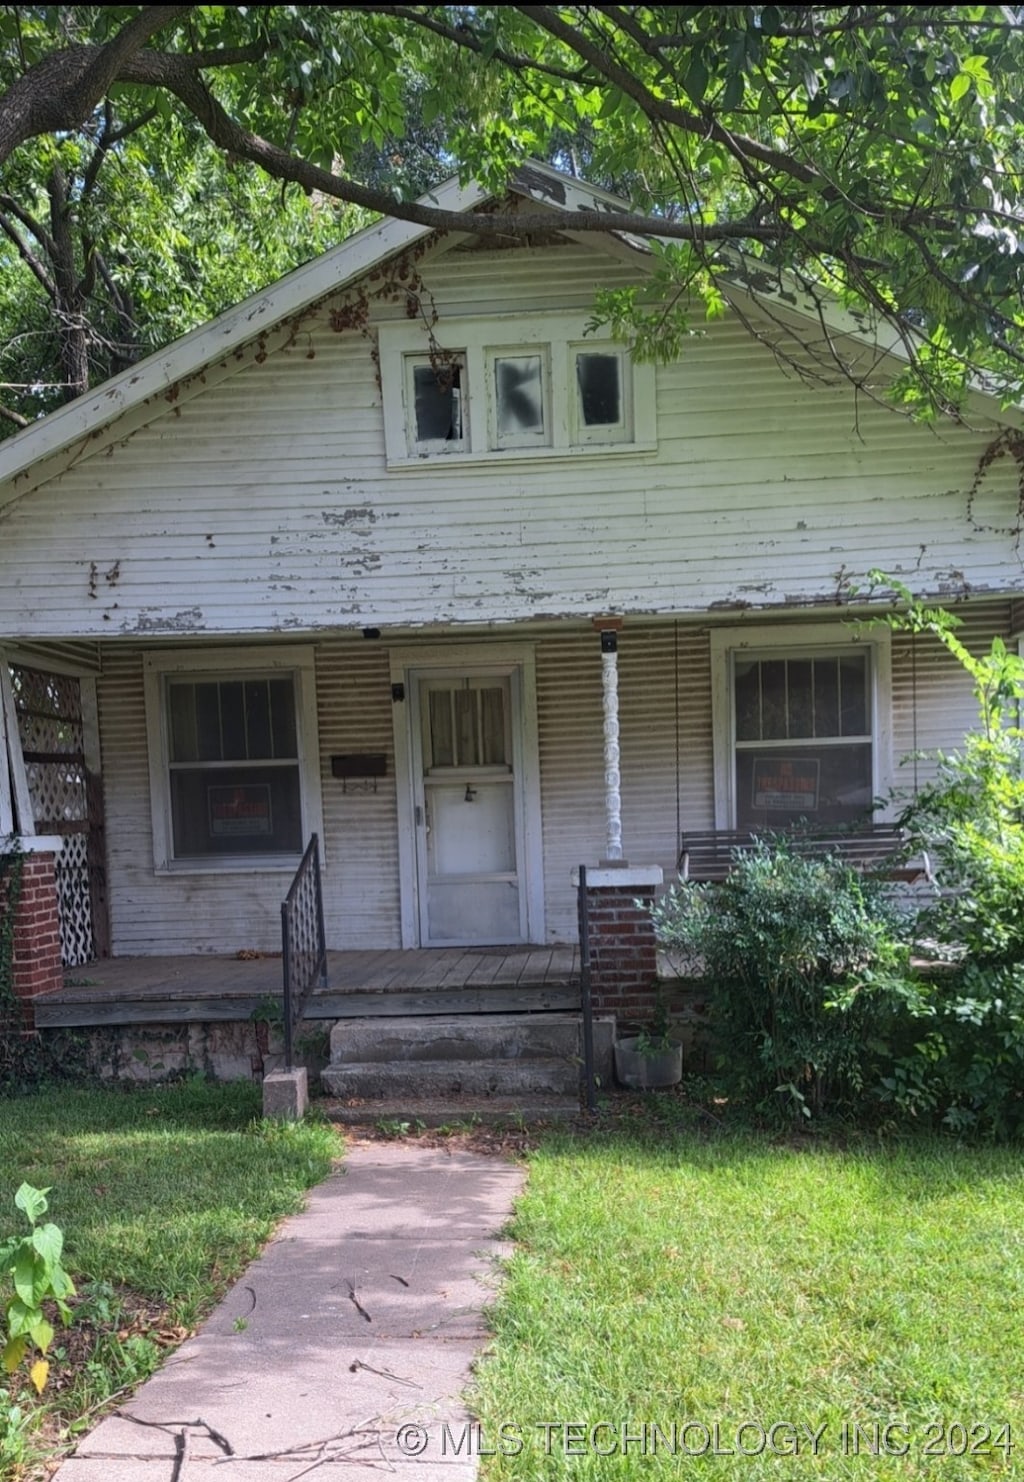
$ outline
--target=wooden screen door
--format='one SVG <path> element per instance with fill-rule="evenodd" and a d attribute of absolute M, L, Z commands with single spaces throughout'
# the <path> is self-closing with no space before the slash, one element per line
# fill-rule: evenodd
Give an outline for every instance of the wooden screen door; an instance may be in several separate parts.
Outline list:
<path fill-rule="evenodd" d="M 514 944 L 526 940 L 526 905 L 522 877 L 522 826 L 517 770 L 519 711 L 518 674 L 477 672 L 472 674 L 421 676 L 418 681 L 417 848 L 421 940 L 424 945 Z"/>

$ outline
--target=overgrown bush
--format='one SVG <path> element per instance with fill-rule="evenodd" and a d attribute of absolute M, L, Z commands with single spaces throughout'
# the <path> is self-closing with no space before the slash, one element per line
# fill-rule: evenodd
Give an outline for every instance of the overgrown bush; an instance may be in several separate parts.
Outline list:
<path fill-rule="evenodd" d="M 1024 662 L 996 637 L 986 655 L 974 656 L 956 636 L 957 621 L 951 614 L 914 603 L 906 589 L 895 587 L 908 603 L 907 612 L 891 620 L 894 628 L 935 635 L 971 677 L 979 711 L 979 723 L 956 752 L 939 754 L 936 777 L 905 805 L 902 819 L 914 850 L 930 856 L 939 888 L 935 899 L 918 916 L 914 935 L 948 966 L 934 970 L 926 982 L 906 982 L 901 990 L 902 1024 L 894 1024 L 889 1065 L 882 1065 L 875 1089 L 880 1098 L 900 1111 L 928 1115 L 959 1131 L 970 1128 L 1005 1137 L 1024 1131 L 1024 782 L 1021 717 L 1024 700 Z"/>
<path fill-rule="evenodd" d="M 895 912 L 882 885 L 861 875 L 834 853 L 810 855 L 796 852 L 784 837 L 767 836 L 737 853 L 731 874 L 719 885 L 679 882 L 654 907 L 655 930 L 661 944 L 700 959 L 709 993 L 709 1018 L 719 1067 L 729 1091 L 761 1105 L 780 1104 L 805 1115 L 847 1106 L 858 1098 L 873 1054 L 876 1007 L 867 997 L 848 992 L 844 1012 L 833 1005 L 842 991 L 871 977 L 883 981 L 905 964 L 906 951 L 898 945 Z"/>

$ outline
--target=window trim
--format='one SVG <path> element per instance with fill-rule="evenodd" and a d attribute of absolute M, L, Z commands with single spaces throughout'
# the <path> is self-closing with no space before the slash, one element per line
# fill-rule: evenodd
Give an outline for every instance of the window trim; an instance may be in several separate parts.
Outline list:
<path fill-rule="evenodd" d="M 266 873 L 293 873 L 301 858 L 302 848 L 297 852 L 174 858 L 171 814 L 169 708 L 166 703 L 167 679 L 180 678 L 224 681 L 261 673 L 270 676 L 290 675 L 294 682 L 303 849 L 314 831 L 323 842 L 323 825 L 315 683 L 315 649 L 310 646 L 274 646 L 263 649 L 238 650 L 227 648 L 194 649 L 145 654 L 143 672 L 155 875 Z"/>
<path fill-rule="evenodd" d="M 753 658 L 812 657 L 840 652 L 851 645 L 869 652 L 873 797 L 884 798 L 893 785 L 892 729 L 891 636 L 889 629 L 829 623 L 776 624 L 714 629 L 710 630 L 715 828 L 732 831 L 736 826 L 735 764 L 736 736 L 733 682 L 734 657 L 738 654 Z M 890 806 L 877 809 L 875 819 L 891 821 L 895 814 Z"/>
<path fill-rule="evenodd" d="M 616 342 L 586 342 L 569 344 L 569 371 L 572 382 L 571 389 L 574 443 L 581 448 L 610 449 L 632 441 L 630 434 L 635 414 L 634 386 L 635 376 L 630 374 L 630 359 L 626 347 Z M 579 358 L 589 355 L 601 355 L 615 358 L 619 365 L 619 384 L 620 416 L 617 422 L 588 426 L 584 419 L 582 393 L 579 383 Z"/>
<path fill-rule="evenodd" d="M 487 346 L 484 353 L 485 381 L 487 391 L 489 451 L 501 453 L 540 452 L 553 446 L 552 384 L 551 347 L 542 344 L 529 346 L 511 345 Z M 541 391 L 541 425 L 538 430 L 500 431 L 497 367 L 500 361 L 515 360 L 539 360 Z"/>
<path fill-rule="evenodd" d="M 457 441 L 445 439 L 420 439 L 417 434 L 415 402 L 415 370 L 432 365 L 429 353 L 405 353 L 402 358 L 403 372 L 402 390 L 404 406 L 410 411 L 406 421 L 405 441 L 408 456 L 417 460 L 445 457 L 462 457 L 468 451 L 470 422 L 467 388 L 462 385 L 463 380 L 468 381 L 465 352 L 461 350 L 450 350 L 451 364 L 458 367 L 460 374 L 459 400 L 461 435 Z"/>
<path fill-rule="evenodd" d="M 415 413 L 410 401 L 409 363 L 429 358 L 430 348 L 423 326 L 406 320 L 378 325 L 378 341 L 386 462 L 390 469 L 433 469 L 441 460 L 462 465 L 556 458 L 580 458 L 656 452 L 656 370 L 653 365 L 634 363 L 625 346 L 605 332 L 586 334 L 587 320 L 582 314 L 556 313 L 540 317 L 510 315 L 475 318 L 443 318 L 432 332 L 445 349 L 461 358 L 464 447 L 459 450 L 415 448 Z M 494 396 L 490 386 L 494 357 L 539 354 L 543 356 L 546 375 L 545 411 L 551 422 L 543 442 L 497 446 Z M 603 351 L 619 354 L 624 373 L 623 410 L 632 421 L 621 436 L 604 436 L 604 429 L 581 429 L 577 387 L 576 354 Z"/>

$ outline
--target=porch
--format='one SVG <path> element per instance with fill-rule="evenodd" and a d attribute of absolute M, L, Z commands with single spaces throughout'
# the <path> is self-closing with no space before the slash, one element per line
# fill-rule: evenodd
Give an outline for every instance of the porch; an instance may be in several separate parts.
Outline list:
<path fill-rule="evenodd" d="M 575 945 L 328 952 L 328 988 L 312 990 L 304 1017 L 319 1019 L 578 1011 L 580 1004 L 579 950 Z M 281 996 L 282 967 L 280 954 L 204 956 L 123 957 L 100 960 L 66 971 L 64 987 L 33 999 L 36 1026 L 42 1028 L 251 1020 L 257 1008 Z"/>

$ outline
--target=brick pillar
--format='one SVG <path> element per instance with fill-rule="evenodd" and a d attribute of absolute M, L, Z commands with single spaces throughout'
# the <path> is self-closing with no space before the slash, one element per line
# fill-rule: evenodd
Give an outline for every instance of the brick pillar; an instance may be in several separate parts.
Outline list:
<path fill-rule="evenodd" d="M 63 974 L 55 863 L 60 840 L 23 840 L 32 850 L 22 855 L 20 889 L 14 921 L 12 978 L 14 993 L 22 1002 L 27 1027 L 33 1027 L 32 1001 L 36 996 L 63 987 Z M 50 844 L 50 848 L 38 848 L 43 843 Z"/>
<path fill-rule="evenodd" d="M 587 869 L 592 1004 L 595 1013 L 614 1013 L 618 1020 L 637 1023 L 652 1017 L 657 989 L 657 952 L 653 925 L 649 911 L 663 872 L 657 867 Z"/>

